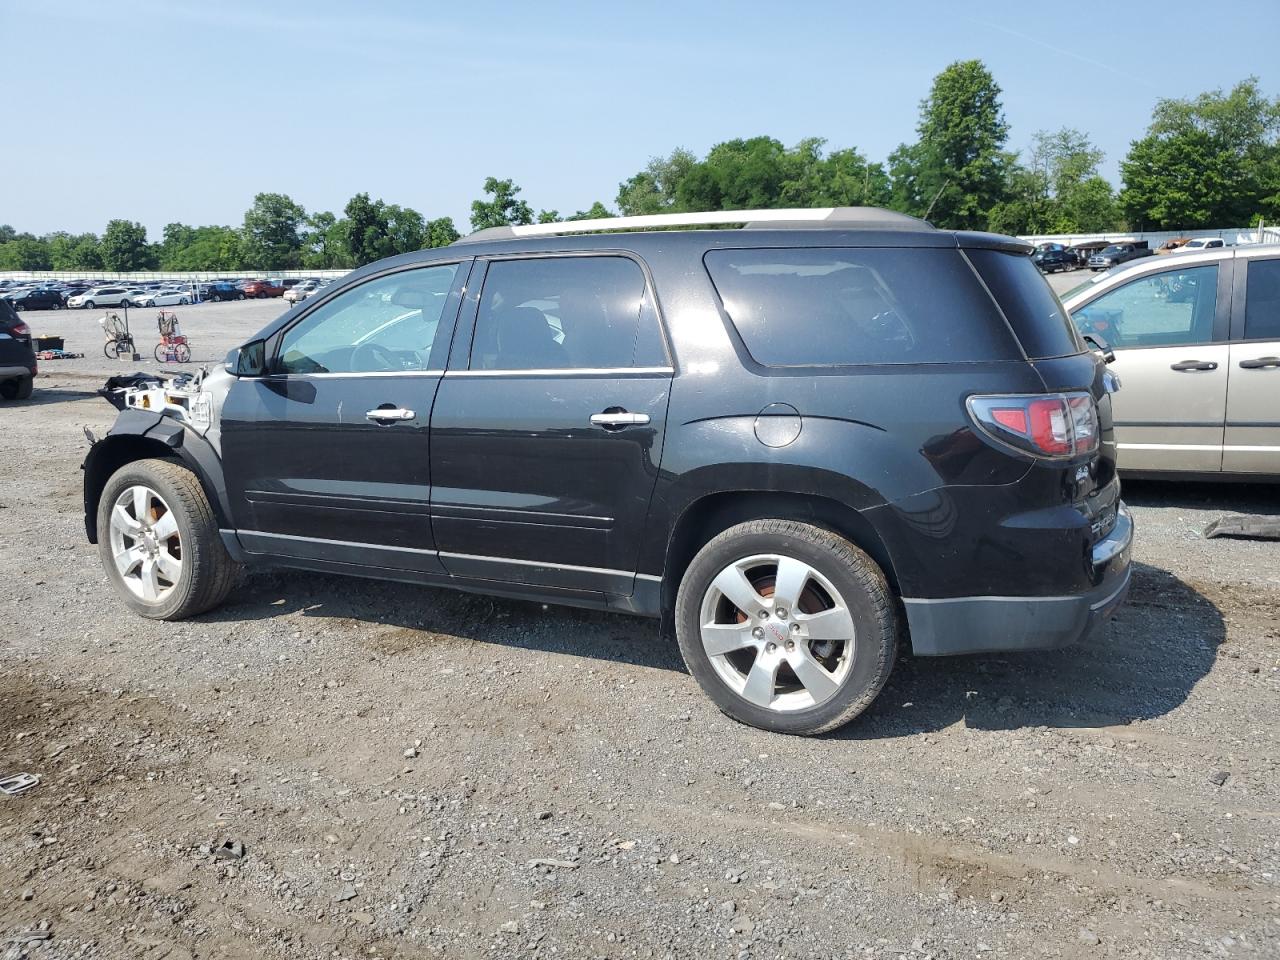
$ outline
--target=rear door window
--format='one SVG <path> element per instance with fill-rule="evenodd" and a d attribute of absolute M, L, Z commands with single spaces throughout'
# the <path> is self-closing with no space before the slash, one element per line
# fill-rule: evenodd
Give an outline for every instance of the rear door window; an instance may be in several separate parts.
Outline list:
<path fill-rule="evenodd" d="M 1019 254 L 994 250 L 978 249 L 968 251 L 968 256 L 995 298 L 1029 358 L 1040 359 L 1078 354 L 1085 349 L 1060 301 L 1028 257 Z"/>
<path fill-rule="evenodd" d="M 726 312 L 751 356 L 759 364 L 773 367 L 932 363 L 1022 359 L 1006 323 L 958 250 L 933 248 L 773 248 L 709 251 L 704 261 Z"/>
<path fill-rule="evenodd" d="M 480 370 L 527 370 L 616 369 L 666 366 L 668 362 L 656 312 L 647 291 L 645 274 L 634 260 L 619 256 L 577 256 L 500 260 L 490 263 L 483 285 L 469 367 Z"/>

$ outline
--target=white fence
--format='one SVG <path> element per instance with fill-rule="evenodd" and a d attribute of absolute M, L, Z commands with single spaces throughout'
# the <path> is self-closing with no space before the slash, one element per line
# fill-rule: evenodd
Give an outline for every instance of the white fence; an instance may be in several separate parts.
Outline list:
<path fill-rule="evenodd" d="M 1053 242 L 1068 246 L 1091 242 L 1147 241 L 1153 249 L 1169 239 L 1185 237 L 1198 238 L 1222 238 L 1229 245 L 1269 243 L 1280 243 L 1280 226 L 1247 228 L 1227 228 L 1212 230 L 1166 231 L 1152 232 L 1118 232 L 1083 234 L 1029 235 L 1020 238 L 1035 244 Z"/>

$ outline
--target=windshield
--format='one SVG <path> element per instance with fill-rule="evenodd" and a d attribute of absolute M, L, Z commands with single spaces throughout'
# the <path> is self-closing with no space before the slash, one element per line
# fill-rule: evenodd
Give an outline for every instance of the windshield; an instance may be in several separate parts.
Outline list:
<path fill-rule="evenodd" d="M 1109 245 L 1100 252 L 1101 255 L 1108 255 L 1118 253 L 1122 250 L 1118 245 Z"/>

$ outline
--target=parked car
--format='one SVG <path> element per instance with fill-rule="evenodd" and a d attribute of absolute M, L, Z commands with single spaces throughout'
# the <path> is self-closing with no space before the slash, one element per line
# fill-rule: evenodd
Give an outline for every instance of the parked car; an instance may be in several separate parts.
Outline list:
<path fill-rule="evenodd" d="M 1055 271 L 1067 271 L 1076 269 L 1080 264 L 1073 252 L 1061 244 L 1048 244 L 1038 249 L 1032 255 L 1032 262 L 1045 273 L 1051 273 Z"/>
<path fill-rule="evenodd" d="M 1199 477 L 1245 476 L 1280 480 L 1280 266 L 1280 245 L 1205 249 L 1132 264 L 1103 275 L 1069 293 L 1063 300 L 1081 332 L 1103 336 L 1116 355 L 1112 368 L 1124 385 L 1113 401 L 1119 465 L 1125 473 Z"/>
<path fill-rule="evenodd" d="M 26 399 L 31 396 L 35 377 L 38 371 L 36 356 L 32 344 L 30 329 L 7 300 L 0 299 L 0 400 Z"/>
<path fill-rule="evenodd" d="M 1165 241 L 1158 246 L 1155 251 L 1155 255 L 1165 255 L 1179 249 L 1189 241 L 1190 237 L 1175 237 Z"/>
<path fill-rule="evenodd" d="M 132 299 L 132 305 L 138 307 L 150 307 L 176 305 L 185 305 L 191 303 L 191 298 L 187 293 L 176 291 L 146 291 L 137 293 Z"/>
<path fill-rule="evenodd" d="M 293 286 L 284 291 L 283 298 L 292 304 L 302 301 L 319 290 L 318 284 L 314 281 L 306 281 Z"/>
<path fill-rule="evenodd" d="M 273 280 L 257 280 L 245 283 L 241 289 L 247 297 L 253 297 L 261 299 L 282 296 L 286 288 Z"/>
<path fill-rule="evenodd" d="M 245 292 L 232 283 L 223 281 L 207 284 L 201 295 L 203 299 L 218 301 L 241 300 L 246 298 Z"/>
<path fill-rule="evenodd" d="M 1101 626 L 1127 593 L 1132 526 L 1114 469 L 1104 361 L 1086 347 L 1017 239 L 943 230 L 887 210 L 734 211 L 697 216 L 707 224 L 746 222 L 755 229 L 572 235 L 572 223 L 493 228 L 454 244 L 371 264 L 348 275 L 326 295 L 280 316 L 201 382 L 155 381 L 109 394 L 123 414 L 84 462 L 85 526 L 124 605 L 147 617 L 178 620 L 211 608 L 228 596 L 238 564 L 266 562 L 640 614 L 672 621 L 686 665 L 707 693 L 730 717 L 775 731 L 813 735 L 844 723 L 870 705 L 890 674 L 900 633 L 919 656 L 1057 647 Z M 694 220 L 683 214 L 610 220 L 611 232 Z"/>
<path fill-rule="evenodd" d="M 1178 248 L 1178 252 L 1182 253 L 1202 250 L 1217 249 L 1223 249 L 1226 245 L 1224 240 L 1220 238 L 1194 238 L 1189 240 Z"/>
<path fill-rule="evenodd" d="M 10 294 L 4 294 L 4 298 L 10 302 L 16 310 L 60 310 L 65 305 L 63 294 L 51 288 L 35 288 Z"/>
<path fill-rule="evenodd" d="M 1088 265 L 1091 270 L 1096 271 L 1108 269 L 1131 260 L 1153 255 L 1146 240 L 1130 242 L 1111 244 L 1089 258 Z"/>
<path fill-rule="evenodd" d="M 115 285 L 93 287 L 80 294 L 75 295 L 68 299 L 67 304 L 68 308 L 77 308 L 94 309 L 99 306 L 122 306 L 132 303 L 132 298 L 140 292 L 130 287 Z"/>

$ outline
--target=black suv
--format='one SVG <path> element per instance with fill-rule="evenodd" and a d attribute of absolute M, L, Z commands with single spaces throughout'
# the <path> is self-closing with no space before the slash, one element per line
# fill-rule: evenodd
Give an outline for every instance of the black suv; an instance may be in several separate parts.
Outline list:
<path fill-rule="evenodd" d="M 1080 264 L 1076 254 L 1065 246 L 1058 244 L 1050 244 L 1039 247 L 1032 255 L 1032 262 L 1046 273 L 1051 273 L 1056 270 L 1067 271 L 1076 269 Z"/>
<path fill-rule="evenodd" d="M 84 462 L 86 527 L 122 600 L 141 615 L 174 620 L 203 612 L 226 598 L 239 563 L 262 562 L 661 617 L 673 626 L 689 671 L 729 716 L 772 730 L 812 735 L 839 726 L 866 708 L 887 680 L 901 636 L 918 656 L 1046 648 L 1078 640 L 1107 618 L 1127 594 L 1132 523 L 1119 497 L 1108 395 L 1115 381 L 1080 339 L 1020 241 L 997 235 L 946 232 L 888 211 L 838 209 L 668 216 L 488 229 L 446 248 L 418 251 L 365 266 L 275 321 L 206 377 L 136 382 L 108 392 L 122 414 Z M 566 232 L 686 224 L 691 219 L 745 229 L 591 233 Z"/>
<path fill-rule="evenodd" d="M 7 299 L 0 299 L 0 398 L 8 400 L 29 398 L 32 394 L 34 379 L 37 373 L 37 361 L 32 343 L 30 330 Z"/>

